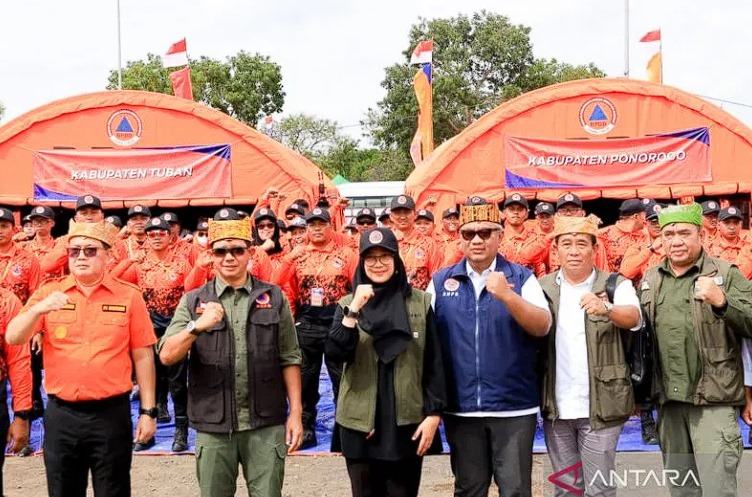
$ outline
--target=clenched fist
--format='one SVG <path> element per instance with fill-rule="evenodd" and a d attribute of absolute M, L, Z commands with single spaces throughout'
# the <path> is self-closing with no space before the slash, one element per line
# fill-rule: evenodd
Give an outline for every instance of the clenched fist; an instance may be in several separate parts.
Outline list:
<path fill-rule="evenodd" d="M 714 307 L 721 307 L 725 304 L 726 300 L 725 294 L 722 288 L 715 283 L 712 277 L 699 276 L 695 283 L 695 299 L 700 300 L 709 304 Z"/>
<path fill-rule="evenodd" d="M 202 314 L 195 322 L 195 329 L 200 332 L 204 332 L 212 328 L 223 320 L 224 310 L 221 304 L 217 302 L 208 302 Z"/>
<path fill-rule="evenodd" d="M 357 286 L 350 306 L 351 310 L 356 312 L 363 308 L 368 301 L 374 296 L 373 286 L 369 284 L 362 284 Z"/>
<path fill-rule="evenodd" d="M 503 301 L 513 293 L 514 285 L 508 282 L 503 272 L 491 272 L 486 283 L 486 290 L 498 300 Z"/>
<path fill-rule="evenodd" d="M 40 315 L 45 315 L 53 311 L 59 310 L 69 302 L 68 296 L 64 293 L 59 291 L 55 291 L 33 306 L 33 310 Z"/>

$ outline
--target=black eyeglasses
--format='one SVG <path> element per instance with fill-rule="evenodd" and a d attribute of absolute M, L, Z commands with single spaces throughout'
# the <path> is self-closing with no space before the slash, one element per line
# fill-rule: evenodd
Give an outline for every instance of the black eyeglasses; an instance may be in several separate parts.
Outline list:
<path fill-rule="evenodd" d="M 91 258 L 96 256 L 98 251 L 103 247 L 68 247 L 68 254 L 69 258 L 77 259 L 80 255 L 82 251 L 85 257 L 86 258 Z"/>
<path fill-rule="evenodd" d="M 213 255 L 216 257 L 224 258 L 229 252 L 233 257 L 237 257 L 242 255 L 246 252 L 247 248 L 245 247 L 220 247 L 214 248 L 212 250 Z"/>
<path fill-rule="evenodd" d="M 500 231 L 500 228 L 484 228 L 477 230 L 460 230 L 460 234 L 465 241 L 469 241 L 473 240 L 477 235 L 484 241 L 489 239 L 494 232 Z"/>
<path fill-rule="evenodd" d="M 363 226 L 369 226 L 377 224 L 373 221 L 367 220 L 369 221 L 357 221 L 357 224 Z"/>
<path fill-rule="evenodd" d="M 258 229 L 273 229 L 275 225 L 274 224 L 270 222 L 265 223 L 261 222 L 263 223 L 259 223 L 256 225 Z"/>
<path fill-rule="evenodd" d="M 383 254 L 376 256 L 365 256 L 363 259 L 365 265 L 370 267 L 375 266 L 377 262 L 383 265 L 388 265 L 394 260 L 394 256 L 390 254 Z"/>

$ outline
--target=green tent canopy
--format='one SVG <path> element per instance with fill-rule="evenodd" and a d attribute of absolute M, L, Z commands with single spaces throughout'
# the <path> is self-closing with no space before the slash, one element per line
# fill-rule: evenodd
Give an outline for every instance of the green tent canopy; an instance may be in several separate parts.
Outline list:
<path fill-rule="evenodd" d="M 349 183 L 349 182 L 346 178 L 341 175 L 337 174 L 332 180 L 333 184 L 335 185 L 339 185 Z"/>

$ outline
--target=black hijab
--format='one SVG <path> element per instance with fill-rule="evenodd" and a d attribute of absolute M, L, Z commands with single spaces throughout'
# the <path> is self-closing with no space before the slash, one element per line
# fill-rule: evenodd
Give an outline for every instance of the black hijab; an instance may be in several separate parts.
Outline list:
<path fill-rule="evenodd" d="M 360 260 L 353 279 L 353 289 L 362 284 L 369 284 L 373 286 L 374 295 L 360 311 L 359 326 L 364 332 L 372 336 L 375 350 L 382 363 L 388 364 L 407 348 L 412 338 L 406 303 L 406 299 L 411 295 L 412 289 L 408 282 L 404 264 L 399 254 L 397 242 L 392 231 L 382 228 L 376 228 L 363 234 L 360 243 Z M 375 283 L 366 275 L 364 257 L 370 249 L 376 247 L 382 247 L 394 255 L 394 272 L 390 279 L 383 283 Z"/>
<path fill-rule="evenodd" d="M 254 216 L 254 221 L 252 231 L 253 244 L 256 246 L 260 246 L 265 242 L 260 238 L 256 224 L 258 222 L 262 219 L 269 219 L 274 225 L 274 230 L 271 239 L 274 243 L 273 249 L 266 253 L 269 255 L 273 255 L 283 251 L 282 245 L 280 241 L 280 228 L 276 217 L 269 210 L 267 215 L 266 213 Z"/>

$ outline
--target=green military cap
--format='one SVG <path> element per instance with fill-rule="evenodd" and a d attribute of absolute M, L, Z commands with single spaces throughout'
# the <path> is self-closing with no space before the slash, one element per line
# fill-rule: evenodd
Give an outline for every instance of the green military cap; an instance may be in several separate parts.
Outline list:
<path fill-rule="evenodd" d="M 658 215 L 660 229 L 670 224 L 679 223 L 684 223 L 693 224 L 698 226 L 702 226 L 702 221 L 703 209 L 701 205 L 696 203 L 694 203 L 687 205 L 675 205 L 667 207 L 661 210 Z"/>

